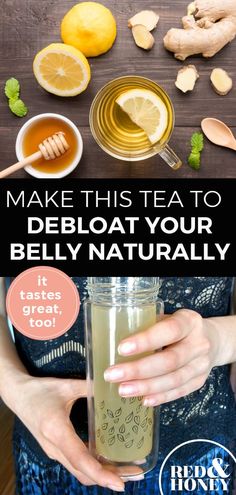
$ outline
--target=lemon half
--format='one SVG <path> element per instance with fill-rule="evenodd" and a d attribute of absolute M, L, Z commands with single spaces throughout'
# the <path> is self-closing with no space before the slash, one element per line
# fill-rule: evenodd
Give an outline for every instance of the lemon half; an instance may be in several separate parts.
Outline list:
<path fill-rule="evenodd" d="M 132 89 L 121 94 L 116 100 L 117 104 L 121 107 L 123 111 L 127 113 L 132 121 L 138 126 L 145 131 L 151 143 L 154 144 L 160 141 L 166 130 L 168 123 L 168 111 L 165 104 L 160 97 L 153 92 L 145 89 Z"/>
<path fill-rule="evenodd" d="M 91 78 L 91 72 L 89 64 L 86 58 L 80 51 L 73 47 L 62 43 L 54 43 L 45 48 L 36 55 L 33 64 L 33 68 L 34 74 L 39 84 L 47 91 L 55 95 L 66 97 L 70 97 L 78 95 L 86 89 Z"/>

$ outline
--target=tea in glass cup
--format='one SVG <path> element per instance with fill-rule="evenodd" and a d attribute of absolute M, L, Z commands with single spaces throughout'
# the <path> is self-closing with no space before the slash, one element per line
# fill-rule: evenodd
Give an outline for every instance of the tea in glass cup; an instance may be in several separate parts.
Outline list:
<path fill-rule="evenodd" d="M 182 164 L 180 159 L 168 145 L 171 136 L 174 128 L 175 116 L 172 103 L 168 95 L 158 84 L 153 81 L 140 76 L 125 76 L 116 79 L 105 85 L 97 94 L 92 104 L 90 112 L 90 123 L 91 131 L 98 145 L 108 154 L 118 159 L 126 161 L 139 161 L 147 159 L 158 154 L 162 157 L 169 166 L 175 170 L 179 169 Z M 165 110 L 165 121 L 160 123 L 160 128 L 163 130 L 156 143 L 152 143 L 144 129 L 134 123 L 127 112 L 123 110 L 118 102 L 122 99 L 122 95 L 132 90 L 137 90 L 137 94 L 142 90 L 143 94 L 152 94 L 160 103 L 161 108 Z M 161 120 L 163 111 L 160 115 Z"/>

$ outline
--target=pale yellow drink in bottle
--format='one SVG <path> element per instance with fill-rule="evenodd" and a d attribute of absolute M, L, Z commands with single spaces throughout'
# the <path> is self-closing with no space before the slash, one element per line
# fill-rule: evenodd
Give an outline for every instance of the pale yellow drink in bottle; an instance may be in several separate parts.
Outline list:
<path fill-rule="evenodd" d="M 112 461 L 121 462 L 137 461 L 149 455 L 152 448 L 153 436 L 153 408 L 143 407 L 141 397 L 122 398 L 118 392 L 118 385 L 105 382 L 104 377 L 104 371 L 112 364 L 130 360 L 120 357 L 117 351 L 120 341 L 127 336 L 127 332 L 131 334 L 145 329 L 153 325 L 156 320 L 156 304 L 137 309 L 131 307 L 117 308 L 103 307 L 95 305 L 92 306 L 93 352 L 94 387 L 95 415 L 95 427 L 96 449 L 99 455 Z"/>

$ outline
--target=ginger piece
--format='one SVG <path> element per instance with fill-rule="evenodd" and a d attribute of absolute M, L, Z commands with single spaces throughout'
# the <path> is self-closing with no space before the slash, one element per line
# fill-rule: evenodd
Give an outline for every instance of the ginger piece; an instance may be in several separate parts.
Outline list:
<path fill-rule="evenodd" d="M 198 71 L 194 65 L 188 65 L 179 70 L 175 84 L 177 88 L 181 90 L 184 94 L 185 93 L 194 89 L 196 82 L 199 77 Z"/>
<path fill-rule="evenodd" d="M 155 42 L 155 40 L 151 33 L 150 33 L 144 25 L 137 25 L 132 28 L 132 32 L 136 45 L 141 48 L 145 50 L 151 50 Z"/>
<path fill-rule="evenodd" d="M 166 49 L 174 53 L 176 58 L 183 61 L 188 57 L 193 55 L 200 54 L 207 58 L 212 57 L 222 49 L 226 45 L 234 39 L 236 35 L 236 0 L 210 0 L 194 0 L 196 10 L 193 17 L 192 15 L 186 16 L 182 19 L 183 29 L 170 29 L 164 38 L 164 44 Z"/>
<path fill-rule="evenodd" d="M 192 2 L 188 5 L 187 10 L 187 16 L 190 16 L 195 14 L 196 12 L 196 7 L 195 2 L 196 1 Z"/>
<path fill-rule="evenodd" d="M 210 77 L 213 87 L 217 94 L 224 96 L 228 94 L 231 90 L 233 86 L 233 82 L 232 80 L 226 71 L 220 68 L 215 68 L 212 72 Z"/>
<path fill-rule="evenodd" d="M 142 25 L 146 27 L 147 30 L 151 32 L 157 25 L 159 21 L 159 16 L 153 11 L 149 10 L 145 10 L 138 13 L 130 19 L 129 19 L 128 23 L 128 27 L 132 28 L 138 25 Z"/>

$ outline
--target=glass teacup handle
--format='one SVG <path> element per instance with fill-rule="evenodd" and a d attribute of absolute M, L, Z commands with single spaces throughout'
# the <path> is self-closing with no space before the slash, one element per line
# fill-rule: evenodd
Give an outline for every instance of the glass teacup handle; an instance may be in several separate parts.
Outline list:
<path fill-rule="evenodd" d="M 178 170 L 182 165 L 183 164 L 181 160 L 176 154 L 169 146 L 170 145 L 167 145 L 163 148 L 158 150 L 158 153 L 165 162 L 174 170 Z"/>

